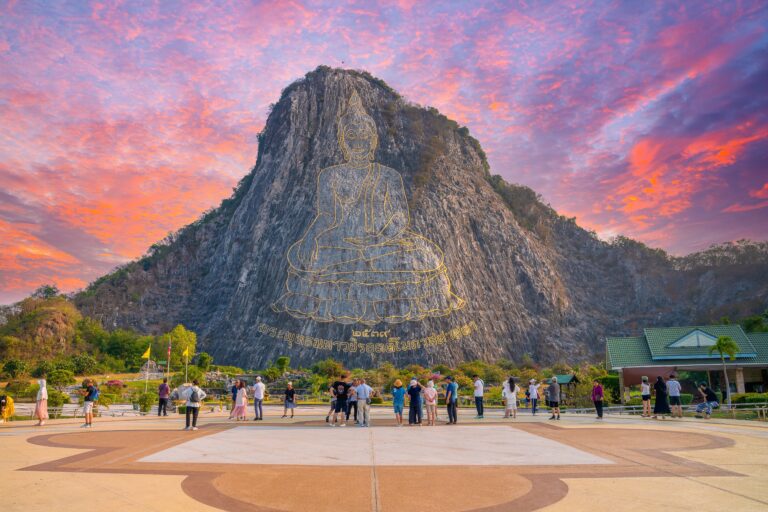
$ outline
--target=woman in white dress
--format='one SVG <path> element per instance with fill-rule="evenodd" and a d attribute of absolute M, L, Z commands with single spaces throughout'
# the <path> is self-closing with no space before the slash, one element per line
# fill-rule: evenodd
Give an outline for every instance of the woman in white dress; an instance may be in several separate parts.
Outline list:
<path fill-rule="evenodd" d="M 514 378 L 510 376 L 508 380 L 503 383 L 502 396 L 505 402 L 505 418 L 509 418 L 511 413 L 512 419 L 516 418 L 517 404 L 517 399 L 520 389 Z"/>
<path fill-rule="evenodd" d="M 47 383 L 44 375 L 38 380 L 39 390 L 37 394 L 34 415 L 38 420 L 37 426 L 42 426 L 45 424 L 45 420 L 49 419 L 47 408 L 48 395 L 47 388 Z"/>

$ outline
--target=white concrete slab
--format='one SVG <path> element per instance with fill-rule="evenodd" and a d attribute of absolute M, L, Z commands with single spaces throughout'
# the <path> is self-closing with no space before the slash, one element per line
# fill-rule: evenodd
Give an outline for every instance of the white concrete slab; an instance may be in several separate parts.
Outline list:
<path fill-rule="evenodd" d="M 470 465 L 480 466 L 495 465 L 529 465 L 612 464 L 609 460 L 555 441 L 507 426 L 380 428 L 238 427 L 193 440 L 143 458 L 141 462 L 270 464 L 295 465 L 351 465 L 355 466 Z"/>

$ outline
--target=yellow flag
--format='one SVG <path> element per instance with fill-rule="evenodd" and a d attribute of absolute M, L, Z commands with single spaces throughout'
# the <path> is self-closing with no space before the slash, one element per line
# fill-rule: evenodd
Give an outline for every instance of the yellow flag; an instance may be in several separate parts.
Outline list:
<path fill-rule="evenodd" d="M 147 349 L 145 353 L 142 356 L 143 359 L 149 359 L 150 357 L 151 344 Z"/>
<path fill-rule="evenodd" d="M 188 357 L 189 355 L 189 349 L 190 348 L 186 347 L 182 354 L 183 356 Z"/>

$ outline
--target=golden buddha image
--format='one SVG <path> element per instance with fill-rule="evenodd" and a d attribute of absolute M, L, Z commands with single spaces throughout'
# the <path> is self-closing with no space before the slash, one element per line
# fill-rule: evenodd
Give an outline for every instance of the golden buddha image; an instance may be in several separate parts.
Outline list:
<path fill-rule="evenodd" d="M 372 161 L 378 140 L 375 122 L 365 111 L 358 95 L 354 91 L 344 114 L 338 120 L 338 140 L 346 162 L 321 170 L 318 176 L 316 216 L 302 237 L 290 247 L 287 256 L 289 267 L 285 292 L 272 307 L 276 311 L 321 322 L 376 324 L 380 322 L 397 323 L 447 315 L 463 307 L 465 302 L 452 292 L 442 250 L 433 242 L 409 229 L 410 221 L 409 210 L 401 175 L 395 170 Z"/>

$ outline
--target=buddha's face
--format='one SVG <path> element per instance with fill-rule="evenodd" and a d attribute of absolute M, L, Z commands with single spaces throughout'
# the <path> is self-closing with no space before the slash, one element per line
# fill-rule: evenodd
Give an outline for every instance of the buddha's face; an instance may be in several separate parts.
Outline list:
<path fill-rule="evenodd" d="M 365 160 L 366 161 L 371 159 L 377 144 L 377 137 L 366 123 L 351 123 L 344 128 L 342 143 L 346 153 L 348 160 L 355 161 Z"/>

